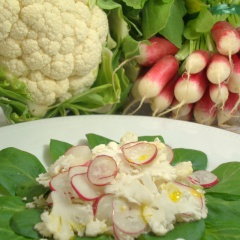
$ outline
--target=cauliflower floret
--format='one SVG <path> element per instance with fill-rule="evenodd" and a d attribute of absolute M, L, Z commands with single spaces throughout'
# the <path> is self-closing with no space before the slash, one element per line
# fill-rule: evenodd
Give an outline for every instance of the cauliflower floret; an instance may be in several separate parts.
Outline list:
<path fill-rule="evenodd" d="M 131 132 L 126 132 L 121 138 L 120 140 L 120 144 L 126 144 L 124 143 L 134 142 L 138 141 L 138 136 L 135 134 Z"/>
<path fill-rule="evenodd" d="M 83 236 L 87 223 L 91 222 L 93 218 L 93 214 L 92 207 L 89 205 L 72 204 L 70 198 L 66 197 L 68 196 L 58 191 L 52 191 L 51 196 L 53 203 L 53 207 L 50 212 L 45 211 L 41 214 L 41 218 L 42 222 L 36 224 L 35 229 L 40 232 L 43 236 L 48 237 L 52 236 L 57 240 L 63 240 L 70 239 L 77 233 L 78 236 Z"/>
<path fill-rule="evenodd" d="M 174 166 L 174 167 L 176 170 L 177 174 L 177 178 L 180 180 L 186 179 L 187 177 L 188 176 L 193 173 L 192 162 L 190 161 L 186 161 L 188 162 L 182 162 Z"/>
<path fill-rule="evenodd" d="M 101 234 L 105 233 L 107 229 L 107 226 L 105 222 L 103 221 L 101 221 L 97 219 L 95 220 L 93 220 L 89 222 L 86 226 L 86 232 L 85 232 L 87 236 L 94 237 Z"/>
<path fill-rule="evenodd" d="M 90 8 L 87 1 L 83 0 L 64 0 L 0 0 L 0 64 L 21 81 L 25 82 L 35 104 L 50 106 L 58 102 L 64 101 L 74 95 L 85 91 L 92 86 L 96 78 L 96 72 L 101 61 L 102 48 L 106 41 L 109 29 L 107 15 L 97 6 Z M 33 77 L 35 72 L 41 75 L 41 83 L 35 84 L 40 79 Z M 63 87 L 61 92 L 58 86 Z"/>

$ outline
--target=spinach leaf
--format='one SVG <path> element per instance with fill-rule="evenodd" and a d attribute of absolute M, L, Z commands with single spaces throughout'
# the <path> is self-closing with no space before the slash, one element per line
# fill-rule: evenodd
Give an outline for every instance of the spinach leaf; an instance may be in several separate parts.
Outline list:
<path fill-rule="evenodd" d="M 50 142 L 50 153 L 54 160 L 57 160 L 60 156 L 64 155 L 64 154 L 68 149 L 72 147 L 72 145 L 68 143 L 61 141 L 53 139 L 51 139 Z"/>
<path fill-rule="evenodd" d="M 240 162 L 227 162 L 229 163 L 224 163 L 219 166 L 211 172 L 218 176 L 219 180 L 219 183 L 212 187 L 208 189 L 206 189 L 206 194 L 227 200 L 235 200 L 240 199 L 240 190 L 239 186 L 240 176 Z"/>
<path fill-rule="evenodd" d="M 36 185 L 36 178 L 40 173 L 44 173 L 46 171 L 44 167 L 38 159 L 33 155 L 24 151 L 14 148 L 10 147 L 0 151 L 0 186 L 6 190 L 10 195 L 15 195 L 18 188 L 21 184 L 26 183 Z"/>
<path fill-rule="evenodd" d="M 239 222 L 240 220 L 240 200 L 234 201 L 228 201 L 218 198 L 213 197 L 209 195 L 206 195 L 206 202 L 208 210 L 208 215 L 206 219 L 207 222 L 212 221 L 235 221 Z"/>
<path fill-rule="evenodd" d="M 144 234 L 142 235 L 137 239 L 142 240 L 171 240 L 181 238 L 187 240 L 202 240 L 203 235 L 204 237 L 205 227 L 204 220 L 199 220 L 199 221 L 184 223 L 180 223 L 176 224 L 174 229 L 166 234 L 165 236 L 161 236 L 161 237 L 151 234 Z"/>
<path fill-rule="evenodd" d="M 43 211 L 43 209 L 39 209 L 35 208 L 33 209 L 26 209 L 22 211 L 20 211 L 14 214 L 10 220 L 10 226 L 15 233 L 20 235 L 26 237 L 33 239 L 40 239 L 41 237 L 41 235 L 35 230 L 34 229 L 35 224 L 39 222 L 41 222 L 40 215 Z"/>
<path fill-rule="evenodd" d="M 97 146 L 98 145 L 103 144 L 107 144 L 112 141 L 115 141 L 108 138 L 104 137 L 103 136 L 91 133 L 89 133 L 87 134 L 86 135 L 88 142 L 88 144 L 91 149 Z"/>
<path fill-rule="evenodd" d="M 213 221 L 209 222 L 206 222 L 206 228 L 205 235 L 203 239 L 204 240 L 239 240 L 240 238 L 240 234 L 239 221 Z"/>
<path fill-rule="evenodd" d="M 0 199 L 0 239 L 22 240 L 28 239 L 24 237 L 16 234 L 13 232 L 9 224 L 11 217 L 17 212 L 21 211 L 25 209 L 25 204 L 20 197 L 12 196 L 1 196 Z"/>
<path fill-rule="evenodd" d="M 207 166 L 208 159 L 206 154 L 204 152 L 197 150 L 188 149 L 182 148 L 175 148 L 174 150 L 173 148 L 174 154 L 174 158 L 171 164 L 174 165 L 175 165 L 181 162 L 187 161 L 191 161 L 193 166 L 193 169 L 194 171 L 199 170 L 205 170 Z"/>

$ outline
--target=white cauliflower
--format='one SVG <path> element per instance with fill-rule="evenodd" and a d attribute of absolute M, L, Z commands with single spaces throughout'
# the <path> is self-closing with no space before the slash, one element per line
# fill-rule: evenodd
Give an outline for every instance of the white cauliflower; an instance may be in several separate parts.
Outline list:
<path fill-rule="evenodd" d="M 83 236 L 86 226 L 93 218 L 93 214 L 92 207 L 89 205 L 72 204 L 70 198 L 62 193 L 57 191 L 52 191 L 51 196 L 53 203 L 53 207 L 51 210 L 51 212 L 45 211 L 41 214 L 41 218 L 42 222 L 36 224 L 35 229 L 41 233 L 45 237 L 49 237 L 53 236 L 55 240 L 56 239 L 61 240 L 71 239 L 77 233 L 78 236 Z"/>
<path fill-rule="evenodd" d="M 108 33 L 108 22 L 107 15 L 97 6 L 90 8 L 86 0 L 0 0 L 0 65 L 7 69 L 10 73 L 17 77 L 26 84 L 34 103 L 41 106 L 49 106 L 67 99 L 78 93 L 83 92 L 92 86 L 96 78 L 98 67 L 101 61 L 102 48 L 106 41 Z M 35 107 L 31 105 L 33 113 Z"/>

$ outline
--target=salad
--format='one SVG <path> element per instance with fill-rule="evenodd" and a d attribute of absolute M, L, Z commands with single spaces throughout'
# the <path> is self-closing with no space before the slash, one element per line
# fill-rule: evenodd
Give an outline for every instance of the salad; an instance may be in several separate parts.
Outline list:
<path fill-rule="evenodd" d="M 239 162 L 230 162 L 221 165 L 210 173 L 205 171 L 207 164 L 207 157 L 205 153 L 190 149 L 172 149 L 166 144 L 161 136 L 138 137 L 134 134 L 127 133 L 117 142 L 95 134 L 87 134 L 88 146 L 73 146 L 68 143 L 52 139 L 50 143 L 50 151 L 55 161 L 46 170 L 37 158 L 31 154 L 15 148 L 7 148 L 0 151 L 1 212 L 0 223 L 1 221 L 0 235 L 1 239 L 39 239 L 43 238 L 42 234 L 51 238 L 52 234 L 56 239 L 112 239 L 114 234 L 116 239 L 176 239 L 180 237 L 186 239 L 227 239 L 237 239 L 240 233 L 238 228 L 239 216 L 240 193 L 237 186 L 239 178 Z M 194 174 L 203 172 L 208 179 L 204 183 L 202 178 Z M 54 236 L 53 228 L 58 230 L 60 236 Z M 67 236 L 62 234 L 72 231 L 74 236 Z M 160 184 L 153 184 L 153 179 Z M 76 219 L 83 224 L 76 224 Z M 158 205 L 164 204 L 162 209 Z M 154 226 L 159 221 L 160 225 Z M 80 152 L 81 158 L 77 157 Z M 93 219 L 93 215 L 98 217 Z M 76 232 L 80 233 L 78 237 Z"/>

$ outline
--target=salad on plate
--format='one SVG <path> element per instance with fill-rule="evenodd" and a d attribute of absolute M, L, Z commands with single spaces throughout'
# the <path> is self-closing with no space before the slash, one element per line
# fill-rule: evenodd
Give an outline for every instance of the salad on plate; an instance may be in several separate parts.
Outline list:
<path fill-rule="evenodd" d="M 50 151 L 53 161 L 46 169 L 34 155 L 12 147 L 0 150 L 1 213 L 0 220 L 0 237 L 7 239 L 107 239 L 183 239 L 226 239 L 237 239 L 240 233 L 238 225 L 239 219 L 240 194 L 238 186 L 240 162 L 230 162 L 222 164 L 211 172 L 206 170 L 208 160 L 206 154 L 198 150 L 179 148 L 173 148 L 164 142 L 163 136 L 138 136 L 131 132 L 126 132 L 119 141 L 112 140 L 96 134 L 85 134 L 89 144 L 72 146 L 71 144 L 54 139 L 50 141 Z"/>

